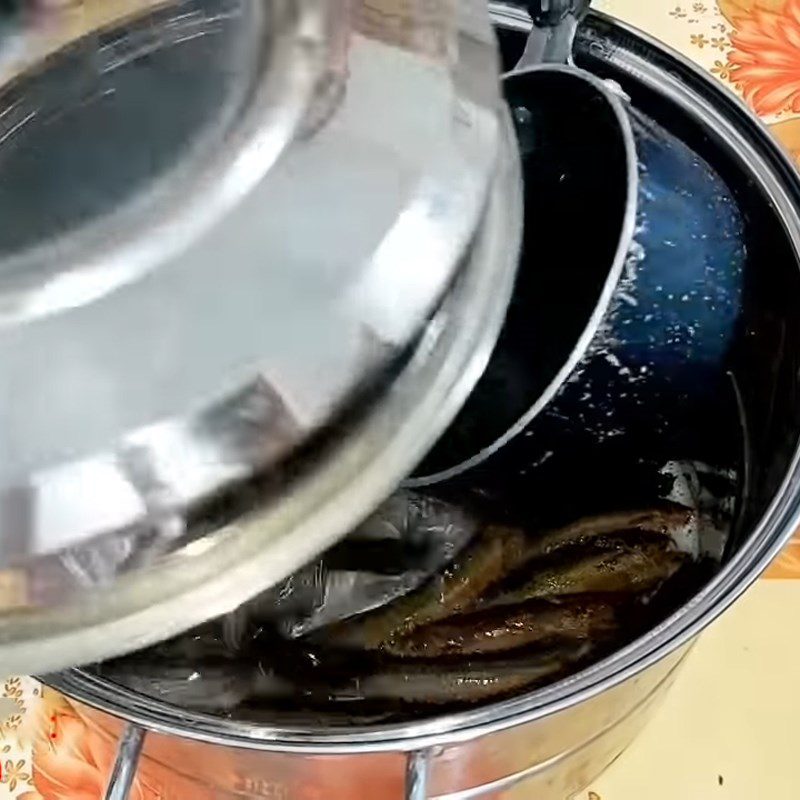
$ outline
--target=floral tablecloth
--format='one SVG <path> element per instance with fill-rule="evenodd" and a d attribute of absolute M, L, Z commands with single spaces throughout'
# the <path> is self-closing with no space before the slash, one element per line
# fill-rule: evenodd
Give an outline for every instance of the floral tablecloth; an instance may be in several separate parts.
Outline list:
<path fill-rule="evenodd" d="M 758 584 L 701 639 L 664 708 L 634 745 L 578 800 L 757 800 L 797 800 L 800 796 L 800 775 L 794 731 L 800 712 L 800 693 L 795 691 L 800 651 L 800 637 L 794 636 L 794 623 L 800 613 L 800 539 L 798 535 Z M 800 0 L 605 0 L 594 5 L 654 35 L 706 68 L 715 78 L 740 95 L 758 113 L 800 164 Z M 63 699 L 28 677 L 7 679 L 0 687 L 0 800 L 100 800 L 114 757 L 113 748 L 90 734 L 80 716 Z M 95 26 L 124 9 L 127 0 L 42 0 L 43 4 L 72 6 L 72 30 Z M 146 787 L 140 787 L 138 800 L 150 800 Z"/>

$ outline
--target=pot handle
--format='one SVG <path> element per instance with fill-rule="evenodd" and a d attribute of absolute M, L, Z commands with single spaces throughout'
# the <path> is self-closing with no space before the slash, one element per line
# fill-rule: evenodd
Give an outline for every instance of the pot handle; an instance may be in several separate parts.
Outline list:
<path fill-rule="evenodd" d="M 127 726 L 120 740 L 115 763 L 106 788 L 105 800 L 128 800 L 131 792 L 139 761 L 146 731 L 138 726 L 132 724 Z"/>
<path fill-rule="evenodd" d="M 529 0 L 525 4 L 533 23 L 524 52 L 515 70 L 519 70 L 545 63 L 571 63 L 574 39 L 579 24 L 587 14 L 591 0 Z"/>
<path fill-rule="evenodd" d="M 405 789 L 405 800 L 428 800 L 428 791 L 430 764 L 429 751 L 420 750 L 409 753 L 407 759 Z"/>

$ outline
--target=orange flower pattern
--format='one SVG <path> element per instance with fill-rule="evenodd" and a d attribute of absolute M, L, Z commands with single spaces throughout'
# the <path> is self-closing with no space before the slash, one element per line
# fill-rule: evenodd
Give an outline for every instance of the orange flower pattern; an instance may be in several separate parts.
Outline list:
<path fill-rule="evenodd" d="M 32 751 L 32 770 L 28 769 L 25 761 L 0 765 L 5 770 L 0 788 L 0 798 L 8 797 L 14 800 L 102 800 L 112 771 L 123 726 L 120 722 L 100 712 L 70 701 L 55 691 L 43 686 L 40 699 L 28 716 L 33 718 L 35 734 Z M 245 779 L 239 775 L 240 760 L 226 751 L 204 754 L 207 764 L 192 764 L 192 758 L 173 754 L 165 738 L 158 744 L 153 742 L 158 758 L 148 751 L 147 742 L 129 800 L 235 800 L 244 796 L 237 787 Z M 15 779 L 19 784 L 28 783 L 22 795 L 4 795 L 1 787 Z"/>
<path fill-rule="evenodd" d="M 18 783 L 23 783 L 28 781 L 31 777 L 29 773 L 24 771 L 26 763 L 24 759 L 17 760 L 16 763 L 9 759 L 3 765 L 2 783 L 7 783 L 12 793 L 17 787 Z"/>
<path fill-rule="evenodd" d="M 778 11 L 782 8 L 785 0 L 717 0 L 717 5 L 721 14 L 732 23 L 741 17 L 750 13 L 755 9 Z"/>
<path fill-rule="evenodd" d="M 33 783 L 35 790 L 22 796 L 26 800 L 99 800 L 104 796 L 106 786 L 116 755 L 116 743 L 89 728 L 68 701 L 57 693 L 46 688 L 35 712 L 37 717 L 37 734 L 33 744 Z M 148 793 L 138 784 L 131 795 L 131 800 L 158 800 L 156 793 Z"/>
<path fill-rule="evenodd" d="M 800 532 L 798 532 L 780 555 L 775 560 L 766 573 L 765 577 L 773 579 L 800 579 Z"/>
<path fill-rule="evenodd" d="M 740 87 L 744 97 L 757 113 L 763 116 L 789 111 L 800 114 L 800 0 L 787 0 L 781 10 L 772 10 L 756 7 L 734 20 L 735 29 L 731 36 L 732 50 L 728 59 L 734 67 L 730 78 Z"/>

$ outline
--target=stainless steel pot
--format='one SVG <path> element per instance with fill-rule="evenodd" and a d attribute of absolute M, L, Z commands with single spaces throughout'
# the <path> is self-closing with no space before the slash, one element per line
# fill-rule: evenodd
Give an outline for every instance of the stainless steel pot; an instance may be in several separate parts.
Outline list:
<path fill-rule="evenodd" d="M 741 485 L 735 526 L 721 570 L 692 600 L 649 633 L 595 666 L 556 684 L 518 698 L 463 713 L 394 726 L 287 729 L 194 715 L 156 702 L 77 670 L 48 678 L 50 684 L 79 702 L 78 711 L 108 742 L 124 736 L 108 797 L 123 798 L 134 772 L 168 797 L 354 798 L 373 795 L 388 798 L 535 797 L 539 800 L 560 800 L 587 784 L 627 746 L 666 692 L 694 638 L 751 584 L 788 539 L 800 516 L 799 402 L 800 322 L 795 311 L 800 297 L 800 180 L 785 155 L 747 110 L 698 70 L 653 41 L 599 15 L 592 15 L 579 36 L 577 62 L 596 74 L 616 79 L 636 104 L 694 146 L 725 175 L 746 211 L 749 256 L 744 280 L 744 321 L 731 357 L 731 395 L 738 409 L 738 430 L 730 430 L 731 439 L 743 443 L 735 462 Z M 497 4 L 493 9 L 509 64 L 517 59 L 528 23 L 523 12 Z"/>

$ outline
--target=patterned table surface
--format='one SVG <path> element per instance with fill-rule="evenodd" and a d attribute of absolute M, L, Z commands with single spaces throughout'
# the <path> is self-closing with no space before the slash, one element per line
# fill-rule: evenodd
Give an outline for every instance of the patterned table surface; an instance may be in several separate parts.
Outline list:
<path fill-rule="evenodd" d="M 800 772 L 797 768 L 796 743 L 792 731 L 800 709 L 800 696 L 795 690 L 800 638 L 792 634 L 800 603 L 800 533 L 752 590 L 701 638 L 665 705 L 635 744 L 578 800 L 754 800 L 795 800 L 800 797 Z M 739 94 L 759 114 L 800 165 L 800 0 L 607 0 L 598 7 L 655 36 L 703 66 L 722 83 Z"/>
<path fill-rule="evenodd" d="M 594 785 L 575 800 L 755 800 L 797 800 L 800 796 L 800 779 L 793 728 L 800 714 L 800 693 L 795 691 L 800 645 L 793 623 L 800 613 L 800 535 L 796 537 L 762 580 L 702 637 L 663 709 L 635 744 Z M 602 0 L 594 5 L 654 35 L 706 68 L 714 77 L 744 98 L 800 163 L 800 0 Z M 0 693 L 0 800 L 100 800 L 114 753 L 99 750 L 69 715 L 58 716 L 58 699 L 29 678 L 6 679 Z M 74 25 L 81 28 L 115 15 L 130 0 L 46 0 L 53 5 L 74 5 Z"/>

